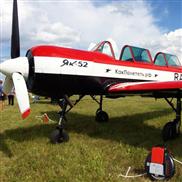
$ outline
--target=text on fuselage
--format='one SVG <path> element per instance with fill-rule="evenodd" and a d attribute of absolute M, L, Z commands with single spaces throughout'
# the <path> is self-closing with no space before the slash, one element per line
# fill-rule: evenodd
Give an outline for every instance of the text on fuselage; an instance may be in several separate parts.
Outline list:
<path fill-rule="evenodd" d="M 182 80 L 182 73 L 174 73 L 174 80 Z"/>
<path fill-rule="evenodd" d="M 71 61 L 67 59 L 64 59 L 62 64 L 61 67 L 66 66 L 71 66 L 84 67 L 84 68 L 88 67 L 88 63 L 84 61 L 80 61 L 76 60 L 75 61 Z"/>

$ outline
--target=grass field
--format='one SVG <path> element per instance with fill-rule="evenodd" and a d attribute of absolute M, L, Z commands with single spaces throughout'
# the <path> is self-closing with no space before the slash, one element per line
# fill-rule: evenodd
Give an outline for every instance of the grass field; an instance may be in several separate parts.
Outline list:
<path fill-rule="evenodd" d="M 125 174 L 129 166 L 132 166 L 130 175 L 135 175 L 144 172 L 144 161 L 152 146 L 159 144 L 163 144 L 161 137 L 161 130 L 165 123 L 174 118 L 174 114 L 169 106 L 162 100 L 158 100 L 156 103 L 154 99 L 136 97 L 124 98 L 114 100 L 104 99 L 104 110 L 108 112 L 110 117 L 109 123 L 96 123 L 94 119 L 96 111 L 98 107 L 95 103 L 87 97 L 82 101 L 67 115 L 68 122 L 66 130 L 69 132 L 70 140 L 68 143 L 54 145 L 49 142 L 49 136 L 51 132 L 57 124 L 52 122 L 45 124 L 35 118 L 45 113 L 53 120 L 58 120 L 58 113 L 59 107 L 55 105 L 51 105 L 48 101 L 42 99 L 39 103 L 31 104 L 32 113 L 30 117 L 24 121 L 20 118 L 17 106 L 6 106 L 4 110 L 0 112 L 0 182 L 20 181 L 27 182 L 31 181 L 36 182 L 60 182 L 64 181 L 73 182 L 97 182 L 108 181 L 112 182 L 129 181 L 150 181 L 146 176 L 127 180 L 117 176 L 120 174 Z M 167 145 L 177 159 L 182 161 L 182 137 L 172 141 L 168 142 Z M 176 163 L 176 173 L 171 181 L 182 181 L 182 166 Z"/>

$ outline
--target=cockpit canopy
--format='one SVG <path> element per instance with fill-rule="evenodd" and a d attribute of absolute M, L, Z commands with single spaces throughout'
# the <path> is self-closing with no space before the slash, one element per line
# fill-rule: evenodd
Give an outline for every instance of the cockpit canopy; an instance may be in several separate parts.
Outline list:
<path fill-rule="evenodd" d="M 142 48 L 127 45 L 125 46 L 124 46 L 121 52 L 120 60 L 125 61 L 132 61 L 148 63 L 152 63 L 152 59 L 149 50 Z M 100 43 L 99 43 L 91 49 L 93 50 L 91 51 L 100 52 L 106 54 L 114 58 L 115 60 L 115 54 L 112 45 L 109 41 L 104 41 Z"/>
<path fill-rule="evenodd" d="M 177 56 L 161 52 L 157 53 L 154 59 L 154 64 L 160 66 L 181 66 L 181 65 L 177 57 Z"/>
<path fill-rule="evenodd" d="M 115 60 L 115 55 L 112 45 L 109 41 L 104 41 L 102 42 L 97 44 L 93 47 L 91 51 L 100 52 L 104 54 L 106 54 L 114 58 Z"/>
<path fill-rule="evenodd" d="M 148 49 L 141 48 L 127 45 L 125 46 L 124 46 L 121 52 L 120 59 L 120 60 L 125 61 L 133 61 L 145 63 L 152 63 L 152 58 L 150 53 Z"/>
<path fill-rule="evenodd" d="M 126 45 L 122 48 L 121 52 L 121 56 L 120 54 L 119 60 L 124 61 L 132 62 L 137 63 L 146 63 L 153 64 L 159 66 L 177 66 L 175 67 L 181 66 L 181 65 L 177 57 L 177 56 L 161 52 L 157 53 L 154 59 L 154 62 L 153 60 L 149 50 L 144 48 L 137 47 L 128 45 Z M 91 49 L 93 50 L 91 51 L 98 52 L 109 55 L 110 56 L 115 59 L 115 55 L 114 50 L 112 46 L 111 42 L 107 41 L 102 41 L 104 42 L 99 43 Z"/>

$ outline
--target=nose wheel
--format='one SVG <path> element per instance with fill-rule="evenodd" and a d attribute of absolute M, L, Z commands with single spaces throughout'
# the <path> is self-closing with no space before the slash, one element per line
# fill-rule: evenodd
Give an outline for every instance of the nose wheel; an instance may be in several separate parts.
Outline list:
<path fill-rule="evenodd" d="M 64 130 L 65 124 L 65 123 L 67 120 L 65 116 L 67 108 L 68 105 L 70 101 L 67 100 L 70 99 L 66 96 L 63 97 L 65 98 L 61 101 L 59 101 L 59 106 L 63 109 L 58 113 L 60 114 L 60 118 L 58 124 L 58 125 L 55 130 L 51 133 L 50 138 L 51 143 L 56 144 L 60 143 L 67 142 L 69 141 L 69 137 L 68 133 Z"/>
<path fill-rule="evenodd" d="M 73 107 L 79 103 L 84 96 L 85 95 L 79 95 L 79 97 L 73 104 L 72 102 L 69 98 L 68 95 L 64 95 L 62 100 L 58 102 L 60 107 L 61 107 L 61 111 L 59 112 L 60 118 L 57 126 L 55 130 L 51 132 L 50 139 L 51 143 L 56 144 L 66 142 L 70 141 L 69 140 L 69 136 L 67 132 L 66 132 L 64 128 L 65 128 L 65 124 L 67 121 L 66 116 L 65 116 Z M 68 104 L 71 107 L 67 108 Z"/>
<path fill-rule="evenodd" d="M 57 128 L 58 129 L 56 129 L 51 133 L 50 138 L 51 143 L 55 144 L 59 143 L 68 142 L 69 140 L 69 136 L 67 132 L 65 130 Z"/>

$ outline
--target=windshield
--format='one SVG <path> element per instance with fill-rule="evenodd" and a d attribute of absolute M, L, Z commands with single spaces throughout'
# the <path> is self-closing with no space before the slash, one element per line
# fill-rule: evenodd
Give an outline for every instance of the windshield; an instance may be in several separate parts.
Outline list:
<path fill-rule="evenodd" d="M 132 47 L 132 49 L 134 56 L 135 61 L 142 62 L 149 62 L 150 64 L 151 61 L 147 50 L 142 48 L 134 47 Z"/>

